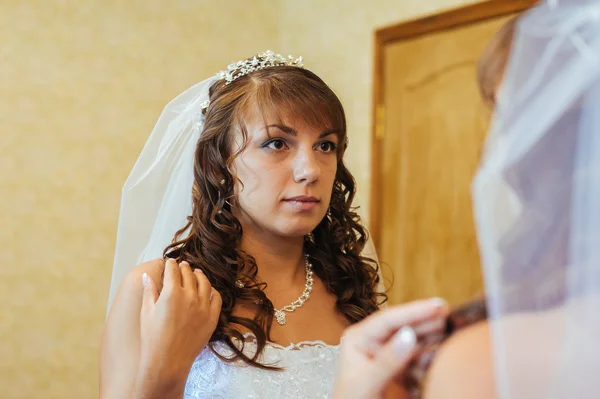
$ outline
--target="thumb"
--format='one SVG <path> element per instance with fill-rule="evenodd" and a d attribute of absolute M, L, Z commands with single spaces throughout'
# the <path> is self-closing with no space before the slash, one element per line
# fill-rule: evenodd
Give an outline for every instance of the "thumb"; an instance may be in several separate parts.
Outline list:
<path fill-rule="evenodd" d="M 143 291 L 142 304 L 142 312 L 147 311 L 153 308 L 155 304 L 158 299 L 159 294 L 158 293 L 158 289 L 155 283 L 151 277 L 147 273 L 143 273 L 142 278 Z"/>
<path fill-rule="evenodd" d="M 378 386 L 386 387 L 398 374 L 403 372 L 414 355 L 416 348 L 416 332 L 409 326 L 404 326 L 393 335 L 385 345 L 381 347 L 373 361 L 373 365 L 376 372 L 373 377 L 378 380 Z"/>

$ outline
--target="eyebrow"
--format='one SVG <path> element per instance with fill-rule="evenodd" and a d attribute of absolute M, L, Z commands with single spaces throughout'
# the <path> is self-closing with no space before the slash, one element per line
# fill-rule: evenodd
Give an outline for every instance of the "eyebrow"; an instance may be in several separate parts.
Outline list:
<path fill-rule="evenodd" d="M 279 124 L 271 124 L 273 125 L 268 125 L 267 128 L 276 128 L 287 134 L 288 134 L 292 136 L 297 136 L 297 131 L 291 127 Z M 324 131 L 324 132 L 320 134 L 319 138 L 323 138 L 328 136 L 332 134 L 339 134 L 339 129 L 329 129 Z"/>

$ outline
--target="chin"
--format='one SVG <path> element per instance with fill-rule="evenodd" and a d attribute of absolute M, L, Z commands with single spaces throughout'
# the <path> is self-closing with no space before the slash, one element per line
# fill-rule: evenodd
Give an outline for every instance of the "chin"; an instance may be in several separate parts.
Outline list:
<path fill-rule="evenodd" d="M 301 237 L 305 236 L 309 234 L 318 226 L 322 219 L 317 220 L 306 220 L 298 221 L 300 220 L 288 221 L 287 223 L 281 224 L 274 229 L 277 231 L 283 236 L 290 237 Z"/>
<path fill-rule="evenodd" d="M 288 229 L 278 229 L 279 234 L 283 236 L 292 238 L 293 237 L 303 237 L 311 233 L 314 229 L 315 228 L 296 228 L 292 229 L 286 228 Z"/>

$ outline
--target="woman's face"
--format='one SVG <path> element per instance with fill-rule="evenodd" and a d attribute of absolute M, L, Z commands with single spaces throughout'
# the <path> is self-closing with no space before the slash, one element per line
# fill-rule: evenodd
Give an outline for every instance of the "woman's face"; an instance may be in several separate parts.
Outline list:
<path fill-rule="evenodd" d="M 337 168 L 337 147 L 339 143 L 338 132 L 326 126 L 319 128 L 311 127 L 300 118 L 290 117 L 275 117 L 267 116 L 264 120 L 258 109 L 250 109 L 246 118 L 244 118 L 248 133 L 246 147 L 232 162 L 232 172 L 241 182 L 235 182 L 235 194 L 240 208 L 234 211 L 245 230 L 251 227 L 258 231 L 288 237 L 303 236 L 309 233 L 319 224 L 326 214 L 330 201 Z M 243 142 L 243 135 L 238 132 L 234 148 L 239 148 Z"/>

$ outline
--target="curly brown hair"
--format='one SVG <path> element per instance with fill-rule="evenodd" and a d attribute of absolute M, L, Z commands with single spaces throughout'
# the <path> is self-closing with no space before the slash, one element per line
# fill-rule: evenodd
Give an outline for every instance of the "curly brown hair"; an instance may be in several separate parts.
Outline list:
<path fill-rule="evenodd" d="M 377 262 L 361 255 L 368 236 L 352 203 L 355 196 L 355 180 L 344 164 L 343 155 L 347 145 L 345 114 L 341 102 L 330 88 L 314 73 L 298 67 L 280 66 L 255 71 L 226 86 L 224 79 L 218 81 L 209 89 L 210 105 L 205 111 L 204 129 L 197 144 L 195 157 L 192 213 L 186 226 L 177 232 L 172 244 L 164 250 L 165 256 L 187 261 L 192 267 L 201 269 L 222 297 L 222 308 L 218 324 L 209 342 L 224 341 L 235 354 L 230 358 L 224 358 L 211 346 L 212 350 L 225 361 L 241 360 L 250 365 L 267 369 L 278 369 L 258 362 L 258 358 L 269 340 L 274 313 L 274 306 L 264 293 L 265 284 L 257 281 L 257 265 L 254 257 L 240 248 L 243 227 L 231 211 L 237 205 L 233 190 L 236 179 L 230 168 L 233 161 L 246 145 L 247 133 L 242 114 L 251 105 L 258 105 L 261 112 L 274 111 L 277 116 L 287 112 L 300 117 L 313 126 L 333 125 L 338 132 L 341 145 L 337 149 L 337 167 L 329 213 L 314 230 L 310 239 L 305 240 L 305 252 L 310 258 L 316 275 L 322 280 L 328 291 L 337 297 L 336 309 L 352 323 L 358 322 L 377 310 L 380 304 L 387 300 L 386 294 L 375 292 L 379 282 Z M 246 328 L 255 336 L 258 348 L 252 357 L 247 356 L 232 340 L 244 341 L 244 336 L 238 327 Z M 238 300 L 251 301 L 259 308 L 253 319 L 235 316 L 233 310 Z M 234 138 L 241 131 L 245 141 L 239 150 L 233 151 Z M 240 289 L 235 283 L 239 277 L 246 283 Z"/>

